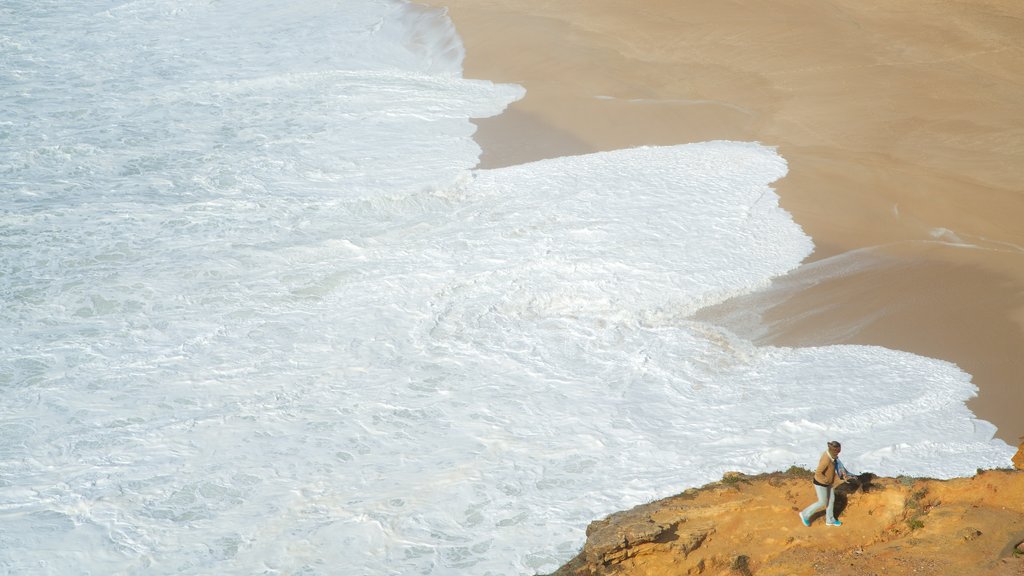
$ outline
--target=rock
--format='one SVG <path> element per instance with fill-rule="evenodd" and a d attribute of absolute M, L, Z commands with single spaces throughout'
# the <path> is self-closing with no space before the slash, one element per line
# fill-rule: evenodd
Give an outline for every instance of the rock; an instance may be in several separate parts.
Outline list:
<path fill-rule="evenodd" d="M 577 557 L 554 573 L 560 576 L 678 576 L 682 575 L 751 576 L 758 574 L 806 574 L 809 566 L 842 560 L 846 574 L 881 574 L 896 564 L 908 569 L 905 573 L 1000 575 L 1024 571 L 1024 471 L 990 470 L 971 478 L 940 480 L 913 478 L 874 478 L 870 492 L 857 488 L 841 495 L 836 511 L 844 522 L 842 530 L 825 527 L 822 513 L 814 517 L 810 528 L 803 526 L 796 514 L 815 498 L 806 474 L 782 472 L 758 475 L 729 474 L 724 480 L 679 495 L 614 514 L 590 525 L 586 544 Z M 928 530 L 907 530 L 905 521 L 912 517 L 928 525 Z M 993 566 L 999 561 L 1006 565 L 992 571 L 979 571 L 978 566 Z"/>
<path fill-rule="evenodd" d="M 644 565 L 646 557 L 656 555 L 668 558 L 667 564 L 673 564 L 672 558 L 684 559 L 701 545 L 714 530 L 714 526 L 707 522 L 689 522 L 685 517 L 673 516 L 671 521 L 659 521 L 656 517 L 663 511 L 657 502 L 614 514 L 604 519 L 592 522 L 587 529 L 587 545 L 579 555 L 554 574 L 561 575 L 586 576 L 613 572 L 620 567 L 625 571 L 638 570 Z"/>
<path fill-rule="evenodd" d="M 1012 459 L 1012 461 L 1016 469 L 1020 470 L 1024 470 L 1024 442 L 1022 442 L 1017 452 Z"/>
<path fill-rule="evenodd" d="M 976 539 L 983 534 L 981 531 L 975 528 L 971 527 L 967 527 L 959 531 L 959 536 L 963 541 L 968 542 Z"/>

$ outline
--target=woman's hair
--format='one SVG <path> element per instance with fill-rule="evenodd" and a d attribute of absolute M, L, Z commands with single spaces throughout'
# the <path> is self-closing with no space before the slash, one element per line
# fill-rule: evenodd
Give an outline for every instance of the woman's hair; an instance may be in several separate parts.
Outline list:
<path fill-rule="evenodd" d="M 837 449 L 841 449 L 841 444 L 837 441 L 832 440 L 834 441 L 828 441 L 828 443 L 827 444 L 829 448 Z"/>

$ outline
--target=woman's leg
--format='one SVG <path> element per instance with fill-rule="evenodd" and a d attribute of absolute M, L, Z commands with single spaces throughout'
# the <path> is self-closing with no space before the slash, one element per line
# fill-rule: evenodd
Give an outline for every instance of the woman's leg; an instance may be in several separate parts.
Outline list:
<path fill-rule="evenodd" d="M 835 488 L 828 488 L 828 501 L 826 511 L 826 524 L 836 524 L 837 522 L 834 515 L 835 493 Z"/>
<path fill-rule="evenodd" d="M 810 517 L 816 512 L 827 505 L 828 503 L 829 507 L 828 515 L 831 516 L 831 501 L 829 497 L 831 492 L 829 488 L 813 484 L 817 497 L 817 501 L 809 506 L 801 512 L 802 519 L 810 520 Z"/>

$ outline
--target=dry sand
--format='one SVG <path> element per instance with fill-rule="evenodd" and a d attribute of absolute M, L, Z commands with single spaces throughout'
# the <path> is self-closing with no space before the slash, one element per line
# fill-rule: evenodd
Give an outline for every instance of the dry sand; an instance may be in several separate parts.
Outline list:
<path fill-rule="evenodd" d="M 973 375 L 981 393 L 968 405 L 978 416 L 999 426 L 998 436 L 1014 445 L 1024 433 L 1024 25 L 1024 3 L 1017 0 L 833 0 L 644 0 L 435 0 L 446 7 L 466 45 L 465 77 L 522 84 L 528 94 L 500 117 L 478 121 L 483 167 L 494 167 L 554 156 L 628 147 L 724 139 L 756 141 L 779 148 L 791 171 L 776 186 L 784 206 L 817 244 L 815 253 L 804 266 L 762 293 L 728 302 L 702 314 L 762 343 L 792 345 L 845 343 L 876 344 L 951 361 Z"/>

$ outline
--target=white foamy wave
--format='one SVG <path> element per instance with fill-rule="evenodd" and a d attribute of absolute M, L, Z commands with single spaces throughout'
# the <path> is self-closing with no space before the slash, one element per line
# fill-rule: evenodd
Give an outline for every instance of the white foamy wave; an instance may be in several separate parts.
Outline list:
<path fill-rule="evenodd" d="M 786 175 L 785 161 L 771 150 L 752 143 L 712 142 L 679 147 L 643 148 L 546 161 L 477 174 L 477 187 L 495 198 L 490 204 L 508 221 L 509 230 L 501 230 L 502 242 L 489 244 L 495 258 L 526 254 L 532 270 L 517 282 L 531 288 L 532 314 L 568 314 L 642 318 L 649 323 L 684 318 L 700 307 L 755 288 L 795 266 L 813 249 L 810 241 L 779 206 L 768 184 Z"/>
<path fill-rule="evenodd" d="M 241 3 L 140 0 L 128 3 L 25 2 L 5 8 L 20 17 L 0 20 L 1 74 L 13 88 L 1 93 L 0 214 L 0 573 L 244 574 L 385 574 L 530 574 L 551 569 L 575 554 L 587 523 L 603 514 L 718 478 L 726 470 L 758 471 L 814 462 L 825 439 L 842 438 L 851 469 L 945 477 L 1005 464 L 1012 452 L 962 405 L 975 392 L 967 376 L 948 363 L 870 347 L 759 348 L 722 329 L 687 319 L 698 308 L 759 286 L 796 265 L 812 248 L 769 186 L 786 172 L 785 162 L 768 146 L 727 142 L 610 152 L 472 172 L 478 154 L 468 117 L 496 114 L 523 90 L 458 78 L 461 48 L 443 14 L 388 1 Z"/>

